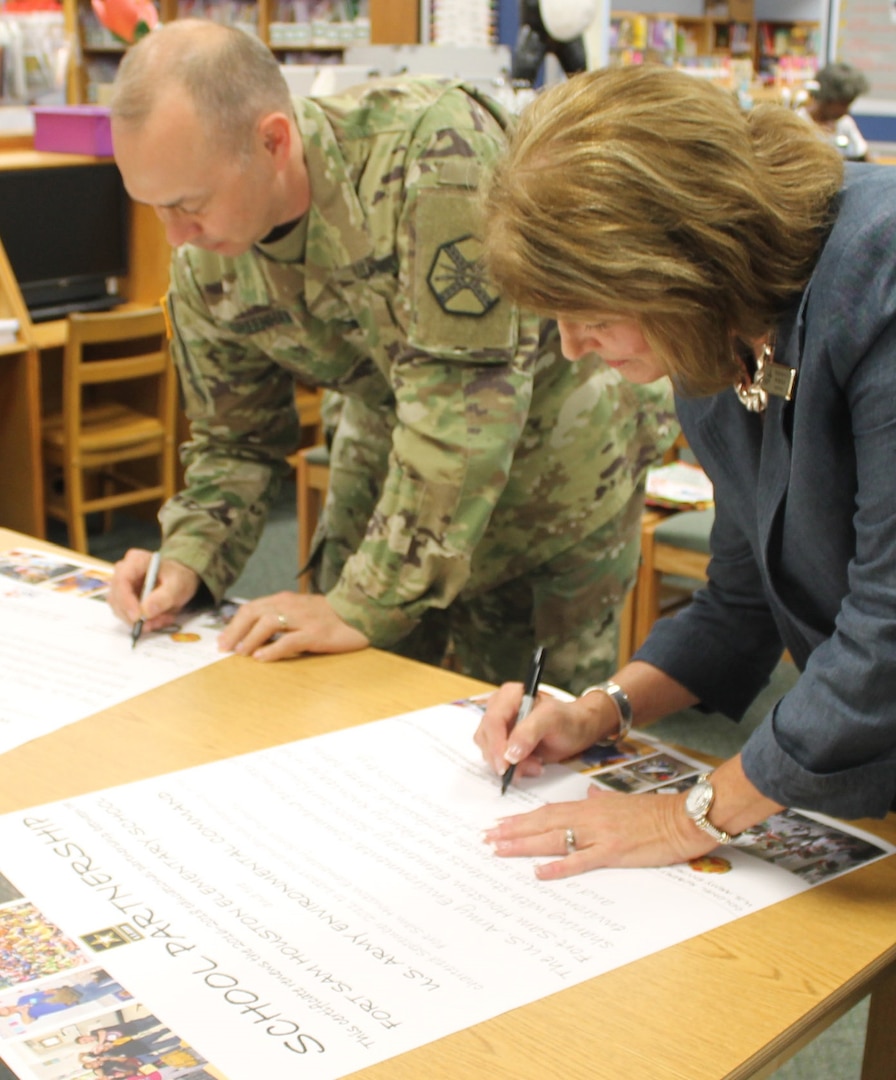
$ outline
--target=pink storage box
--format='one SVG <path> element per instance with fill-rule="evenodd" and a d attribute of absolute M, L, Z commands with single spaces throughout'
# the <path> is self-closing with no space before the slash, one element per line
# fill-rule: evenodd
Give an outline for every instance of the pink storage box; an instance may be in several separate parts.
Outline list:
<path fill-rule="evenodd" d="M 87 154 L 97 156 L 112 156 L 112 146 L 109 109 L 105 106 L 93 105 L 41 106 L 32 108 L 35 120 L 34 145 L 36 150 Z"/>

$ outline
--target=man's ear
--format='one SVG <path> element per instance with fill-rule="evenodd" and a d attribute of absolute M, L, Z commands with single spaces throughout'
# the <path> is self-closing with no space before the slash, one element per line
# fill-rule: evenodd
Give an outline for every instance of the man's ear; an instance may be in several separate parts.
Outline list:
<path fill-rule="evenodd" d="M 290 157 L 292 138 L 292 130 L 289 119 L 284 113 L 274 112 L 263 117 L 259 123 L 259 133 L 262 145 L 265 151 L 270 154 L 276 167 L 281 168 L 287 163 Z"/>

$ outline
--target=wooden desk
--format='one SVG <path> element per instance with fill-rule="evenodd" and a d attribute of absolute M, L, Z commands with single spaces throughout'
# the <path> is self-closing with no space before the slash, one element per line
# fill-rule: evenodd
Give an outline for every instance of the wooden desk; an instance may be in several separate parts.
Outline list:
<path fill-rule="evenodd" d="M 0 242 L 0 315 L 18 318 L 21 329 L 16 344 L 0 346 L 0 459 L 4 467 L 4 479 L 0 486 L 0 524 L 42 537 L 45 533 L 42 460 L 40 449 L 40 421 L 42 410 L 41 377 L 42 361 L 55 352 L 57 361 L 65 343 L 67 324 L 64 318 L 34 325 Z M 149 207 L 131 203 L 130 208 L 129 235 L 130 264 L 128 276 L 121 281 L 121 294 L 128 299 L 124 307 L 155 306 L 167 288 L 169 249 L 161 224 Z M 20 148 L 3 150 L 10 143 L 0 140 L 0 170 L 26 169 L 93 164 L 102 159 L 84 155 L 43 152 Z"/>
<path fill-rule="evenodd" d="M 740 1080 L 764 1077 L 869 992 L 873 990 L 864 1080 L 892 1080 L 896 1066 L 896 858 L 889 858 L 597 978 L 355 1074 L 365 1080 L 414 1080 L 462 1075 L 537 1080 Z M 480 682 L 373 650 L 266 665 L 233 657 L 0 756 L 0 813 L 55 800 L 454 699 L 484 688 Z M 896 815 L 883 822 L 863 822 L 862 826 L 896 843 Z M 0 548 L 35 543 L 0 528 Z"/>

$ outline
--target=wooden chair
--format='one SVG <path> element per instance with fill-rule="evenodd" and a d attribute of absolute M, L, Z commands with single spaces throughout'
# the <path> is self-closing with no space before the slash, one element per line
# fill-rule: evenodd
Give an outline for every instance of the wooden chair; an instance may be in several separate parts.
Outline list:
<path fill-rule="evenodd" d="M 629 656 L 644 642 L 653 624 L 662 614 L 664 585 L 670 577 L 677 579 L 680 587 L 676 589 L 678 603 L 683 602 L 700 582 L 705 581 L 710 557 L 709 538 L 715 510 L 663 510 L 646 507 L 642 518 L 640 563 L 632 598 L 632 612 Z M 694 461 L 683 434 L 679 436 L 667 453 L 664 464 L 679 459 Z"/>
<path fill-rule="evenodd" d="M 324 444 L 301 449 L 298 453 L 296 466 L 298 531 L 298 561 L 300 569 L 304 567 L 310 555 L 311 544 L 329 484 L 329 452 Z M 299 575 L 298 586 L 300 592 L 310 592 L 310 572 L 305 572 Z"/>
<path fill-rule="evenodd" d="M 643 643 L 655 621 L 660 617 L 662 608 L 661 598 L 664 575 L 696 584 L 706 580 L 709 561 L 709 537 L 714 517 L 714 509 L 665 513 L 646 511 L 642 521 L 641 538 L 641 558 L 634 595 L 633 651 Z M 690 589 L 682 588 L 681 595 L 685 600 Z"/>
<path fill-rule="evenodd" d="M 153 502 L 160 505 L 175 492 L 176 377 L 168 349 L 164 316 L 160 307 L 128 311 L 69 315 L 63 362 L 62 411 L 42 421 L 43 459 L 55 474 L 48 483 L 44 506 L 48 515 L 66 522 L 69 547 L 87 553 L 86 514 L 102 511 L 108 518 L 115 508 Z"/>
<path fill-rule="evenodd" d="M 634 613 L 636 594 L 636 588 L 634 584 L 626 595 L 620 617 L 617 656 L 617 668 L 623 667 L 630 659 L 633 651 L 634 637 Z"/>
<path fill-rule="evenodd" d="M 322 408 L 324 393 L 321 389 L 308 387 L 297 381 L 295 385 L 295 404 L 300 422 L 300 449 L 310 448 L 322 443 L 324 439 Z M 298 469 L 298 451 L 287 459 L 294 468 Z"/>

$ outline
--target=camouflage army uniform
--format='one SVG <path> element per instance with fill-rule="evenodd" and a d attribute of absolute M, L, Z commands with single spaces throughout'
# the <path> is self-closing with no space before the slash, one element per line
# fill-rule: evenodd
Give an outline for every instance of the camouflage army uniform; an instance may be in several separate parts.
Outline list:
<path fill-rule="evenodd" d="M 504 116 L 455 84 L 436 80 L 386 80 L 327 99 L 295 101 L 313 196 L 309 213 L 287 236 L 231 259 L 184 245 L 174 255 L 169 303 L 192 438 L 185 448 L 187 487 L 163 510 L 164 554 L 194 568 L 217 598 L 234 580 L 252 551 L 298 435 L 292 378 L 339 391 L 342 409 L 331 451 L 331 485 L 317 540 L 317 581 L 338 614 L 376 644 L 438 662 L 450 615 L 454 644 L 466 670 L 494 681 L 521 676 L 534 635 L 549 648 L 547 678 L 577 688 L 613 669 L 618 607 L 635 568 L 643 472 L 675 434 L 668 390 L 632 387 L 604 366 L 562 360 L 555 324 L 516 312 L 481 273 L 475 226 L 477 173 L 502 150 Z"/>

